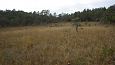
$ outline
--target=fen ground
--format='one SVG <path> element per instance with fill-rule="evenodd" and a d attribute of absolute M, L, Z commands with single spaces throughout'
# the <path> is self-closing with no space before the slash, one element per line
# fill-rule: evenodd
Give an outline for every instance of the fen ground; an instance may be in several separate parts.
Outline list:
<path fill-rule="evenodd" d="M 78 28 L 78 32 L 76 32 L 75 27 L 70 23 L 65 23 L 61 24 L 58 24 L 54 25 L 54 24 L 47 26 L 33 26 L 19 27 L 1 28 L 0 31 L 0 64 L 3 65 L 66 65 L 69 63 L 72 65 L 115 65 L 115 26 L 110 26 L 94 24 L 90 23 L 90 25 L 86 24 Z"/>

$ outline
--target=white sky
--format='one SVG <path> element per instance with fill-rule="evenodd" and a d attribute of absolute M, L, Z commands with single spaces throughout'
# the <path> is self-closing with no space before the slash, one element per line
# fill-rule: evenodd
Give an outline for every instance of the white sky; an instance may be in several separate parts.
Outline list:
<path fill-rule="evenodd" d="M 3 10 L 9 9 L 11 10 L 13 9 L 26 11 L 27 12 L 40 11 L 44 9 L 46 10 L 47 9 L 51 11 L 53 14 L 53 12 L 60 13 L 64 12 L 65 13 L 72 13 L 76 11 L 81 11 L 86 8 L 93 9 L 91 8 L 105 7 L 103 6 L 108 7 L 111 5 L 115 4 L 115 0 L 0 0 L 0 9 Z"/>

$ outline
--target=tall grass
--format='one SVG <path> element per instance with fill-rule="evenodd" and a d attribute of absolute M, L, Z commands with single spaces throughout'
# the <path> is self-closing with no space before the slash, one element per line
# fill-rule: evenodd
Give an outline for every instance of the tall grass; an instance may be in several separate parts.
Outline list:
<path fill-rule="evenodd" d="M 52 27 L 40 27 L 34 26 L 36 27 L 26 27 L 8 28 L 4 28 L 0 30 L 0 65 L 68 65 L 66 64 L 70 63 L 70 65 L 115 65 L 115 27 L 109 27 L 107 28 L 102 26 L 98 26 L 92 27 L 93 26 L 87 27 L 82 27 L 82 30 L 79 26 L 78 32 L 76 32 L 75 28 L 71 26 Z"/>

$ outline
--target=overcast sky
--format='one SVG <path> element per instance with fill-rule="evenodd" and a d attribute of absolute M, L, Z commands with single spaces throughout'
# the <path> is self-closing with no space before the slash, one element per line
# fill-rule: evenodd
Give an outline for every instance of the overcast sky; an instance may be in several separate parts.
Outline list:
<path fill-rule="evenodd" d="M 115 4 L 115 0 L 0 0 L 0 9 L 3 10 L 9 9 L 11 10 L 13 9 L 26 11 L 27 12 L 40 11 L 45 9 L 45 10 L 47 9 L 51 11 L 52 12 L 61 13 L 63 12 L 68 13 L 72 13 L 76 11 L 81 11 L 86 8 L 93 9 L 91 8 L 105 7 L 109 7 L 111 5 Z"/>

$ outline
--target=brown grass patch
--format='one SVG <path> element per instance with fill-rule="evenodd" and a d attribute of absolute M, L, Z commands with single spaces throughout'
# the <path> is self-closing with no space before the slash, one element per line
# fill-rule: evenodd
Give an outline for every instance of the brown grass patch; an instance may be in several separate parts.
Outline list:
<path fill-rule="evenodd" d="M 97 27 L 82 27 L 82 29 L 79 28 L 77 33 L 75 29 L 75 28 L 71 26 L 53 27 L 40 27 L 34 26 L 36 27 L 26 27 L 8 28 L 4 28 L 0 30 L 0 64 L 5 65 L 67 65 L 68 63 L 68 62 L 72 65 L 111 65 L 115 63 L 115 41 L 115 27 L 106 27 L 108 28 L 101 26 Z"/>

